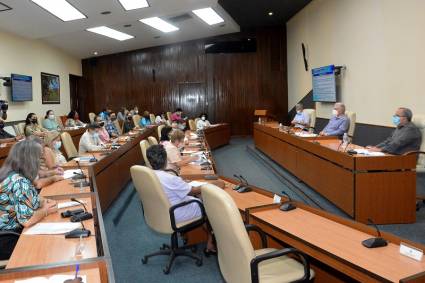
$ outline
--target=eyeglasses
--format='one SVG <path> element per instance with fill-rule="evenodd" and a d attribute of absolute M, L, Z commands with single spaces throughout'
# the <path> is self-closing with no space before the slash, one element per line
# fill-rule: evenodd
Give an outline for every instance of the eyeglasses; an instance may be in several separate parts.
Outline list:
<path fill-rule="evenodd" d="M 395 115 L 392 116 L 395 117 L 401 117 L 399 118 L 403 117 L 407 117 L 405 116 L 399 115 L 395 114 Z"/>

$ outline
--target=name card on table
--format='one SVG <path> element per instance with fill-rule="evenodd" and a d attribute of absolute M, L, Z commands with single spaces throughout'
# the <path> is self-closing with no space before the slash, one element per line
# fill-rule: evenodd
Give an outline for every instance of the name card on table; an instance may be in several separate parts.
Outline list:
<path fill-rule="evenodd" d="M 273 204 L 280 204 L 281 202 L 281 197 L 276 194 L 275 194 L 273 198 Z"/>
<path fill-rule="evenodd" d="M 403 255 L 418 261 L 422 261 L 421 260 L 423 256 L 423 251 L 421 250 L 404 243 L 401 242 L 400 245 L 400 253 Z"/>

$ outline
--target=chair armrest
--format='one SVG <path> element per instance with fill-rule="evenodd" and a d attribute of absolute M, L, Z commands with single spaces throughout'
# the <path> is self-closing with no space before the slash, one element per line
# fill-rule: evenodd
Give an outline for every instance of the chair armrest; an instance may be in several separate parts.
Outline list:
<path fill-rule="evenodd" d="M 261 239 L 262 247 L 263 248 L 267 248 L 267 240 L 266 235 L 262 229 L 257 226 L 252 224 L 245 224 L 246 231 L 248 232 L 253 231 L 258 233 Z"/>
<path fill-rule="evenodd" d="M 16 232 L 10 231 L 0 231 L 0 237 L 5 236 L 15 236 L 19 238 L 20 234 Z"/>
<path fill-rule="evenodd" d="M 404 152 L 403 156 L 406 156 L 414 154 L 419 154 L 417 155 L 421 154 L 425 154 L 425 152 L 423 151 L 410 151 L 405 153 Z"/>
<path fill-rule="evenodd" d="M 277 250 L 266 254 L 260 255 L 252 259 L 250 264 L 251 270 L 251 277 L 252 283 L 258 283 L 259 281 L 258 266 L 260 262 L 271 259 L 279 257 L 286 255 L 291 254 L 297 255 L 301 261 L 304 267 L 304 276 L 299 280 L 294 282 L 307 282 L 310 278 L 310 265 L 305 255 L 301 252 L 297 250 L 292 248 L 287 249 Z"/>
<path fill-rule="evenodd" d="M 206 214 L 205 209 L 201 201 L 196 199 L 192 199 L 192 200 L 182 202 L 171 207 L 169 209 L 170 218 L 172 229 L 177 232 L 188 230 L 189 230 L 198 226 L 199 226 L 204 223 L 206 218 Z M 176 226 L 175 217 L 175 213 L 174 213 L 176 209 L 177 209 L 188 205 L 192 203 L 197 203 L 200 208 L 201 212 L 201 219 L 190 223 L 186 225 L 179 228 Z"/>

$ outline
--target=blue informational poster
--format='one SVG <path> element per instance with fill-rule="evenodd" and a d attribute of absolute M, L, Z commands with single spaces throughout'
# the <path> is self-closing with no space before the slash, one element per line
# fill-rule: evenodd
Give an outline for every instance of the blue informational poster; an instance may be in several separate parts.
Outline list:
<path fill-rule="evenodd" d="M 331 66 L 326 66 L 318 68 L 312 69 L 313 89 L 313 101 L 318 102 L 336 102 L 337 99 L 336 94 L 335 65 L 329 65 Z"/>
<path fill-rule="evenodd" d="M 32 77 L 23 75 L 12 74 L 11 76 L 12 90 L 12 101 L 32 101 Z"/>

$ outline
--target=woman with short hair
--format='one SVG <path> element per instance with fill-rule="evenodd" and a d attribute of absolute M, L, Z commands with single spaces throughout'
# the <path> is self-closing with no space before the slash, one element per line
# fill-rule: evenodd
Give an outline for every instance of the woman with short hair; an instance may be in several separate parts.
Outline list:
<path fill-rule="evenodd" d="M 167 158 L 168 162 L 167 164 L 167 168 L 173 170 L 177 172 L 180 170 L 180 167 L 184 166 L 198 159 L 198 156 L 182 156 L 179 149 L 184 146 L 184 140 L 185 136 L 184 132 L 178 129 L 173 129 L 169 135 L 170 141 L 163 141 L 162 143 L 167 153 Z"/>

